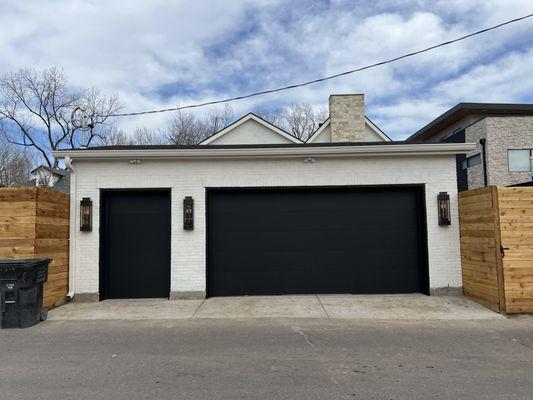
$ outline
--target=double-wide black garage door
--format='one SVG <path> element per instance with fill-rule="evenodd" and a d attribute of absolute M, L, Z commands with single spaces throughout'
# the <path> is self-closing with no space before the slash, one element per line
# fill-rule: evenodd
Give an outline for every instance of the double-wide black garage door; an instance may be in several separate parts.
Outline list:
<path fill-rule="evenodd" d="M 425 221 L 423 215 L 422 189 L 417 187 L 344 188 L 317 188 L 237 190 L 209 190 L 208 195 L 208 264 L 207 279 L 209 296 L 292 294 L 350 293 L 355 294 L 428 292 L 428 278 L 425 251 Z"/>

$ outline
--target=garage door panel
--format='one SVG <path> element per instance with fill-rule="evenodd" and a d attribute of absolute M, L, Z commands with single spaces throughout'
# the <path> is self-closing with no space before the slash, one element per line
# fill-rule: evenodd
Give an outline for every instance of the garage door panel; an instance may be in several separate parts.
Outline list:
<path fill-rule="evenodd" d="M 391 202 L 390 191 L 384 190 L 380 193 L 375 191 L 364 192 L 360 191 L 354 196 L 346 192 L 350 189 L 339 188 L 348 195 L 343 198 L 338 198 L 338 190 L 334 189 L 324 191 L 322 188 L 305 188 L 301 187 L 290 192 L 282 188 L 275 188 L 235 190 L 231 192 L 225 192 L 224 197 L 228 200 L 216 208 L 222 212 L 231 211 L 241 211 L 250 205 L 250 200 L 253 200 L 253 206 L 255 210 L 265 212 L 289 210 L 290 211 L 304 210 L 315 211 L 323 209 L 325 204 L 330 204 L 333 200 L 339 210 L 353 210 L 354 206 L 360 209 L 389 209 L 404 210 L 404 202 L 416 199 L 416 192 L 402 191 L 403 189 L 392 189 L 395 193 L 395 202 Z M 304 203 L 298 198 L 292 195 L 298 190 L 306 199 Z M 275 193 L 277 197 L 257 197 L 269 193 Z"/>
<path fill-rule="evenodd" d="M 101 268 L 102 280 L 100 289 L 102 298 L 135 298 L 168 297 L 170 289 L 170 195 L 168 190 L 146 191 L 119 190 L 119 191 L 102 191 L 102 216 L 101 223 L 102 253 Z"/>
<path fill-rule="evenodd" d="M 427 273 L 422 255 L 422 216 L 419 207 L 420 192 L 413 188 L 340 188 L 330 189 L 307 188 L 303 189 L 229 190 L 210 191 L 208 201 L 208 295 L 335 293 L 403 293 L 427 291 Z"/>
<path fill-rule="evenodd" d="M 254 252 L 264 250 L 267 241 L 269 251 L 297 251 L 302 250 L 308 252 L 314 249 L 324 250 L 371 249 L 384 249 L 384 243 L 387 243 L 387 249 L 403 249 L 411 245 L 417 238 L 417 230 L 405 230 L 400 236 L 397 231 L 389 230 L 381 230 L 365 231 L 352 229 L 348 230 L 332 230 L 326 231 L 304 231 L 296 233 L 288 231 L 246 232 L 229 232 L 221 231 L 217 237 L 210 245 L 213 251 L 235 251 Z M 243 243 L 246 243 L 246 248 L 243 248 Z"/>
<path fill-rule="evenodd" d="M 377 210 L 362 209 L 354 210 L 332 210 L 324 207 L 311 211 L 297 210 L 281 211 L 275 210 L 268 212 L 260 210 L 221 212 L 213 219 L 213 226 L 217 231 L 234 232 L 268 232 L 281 230 L 298 231 L 313 229 L 328 230 L 332 229 L 337 230 L 356 229 L 361 230 L 378 229 L 375 224 L 377 218 L 384 223 L 386 228 L 387 221 L 393 221 L 395 225 L 400 223 L 405 227 L 418 228 L 411 212 L 387 209 Z M 330 225 L 332 218 L 336 221 L 335 226 Z M 357 221 L 356 227 L 353 222 Z M 287 224 L 288 220 L 292 223 Z"/>
<path fill-rule="evenodd" d="M 336 269 L 342 270 L 348 266 L 355 269 L 362 263 L 358 259 L 364 259 L 364 264 L 360 268 L 375 269 L 380 273 L 388 269 L 398 268 L 406 272 L 412 264 L 416 264 L 418 260 L 418 255 L 416 251 L 396 250 L 386 250 L 377 252 L 372 250 L 360 251 L 316 251 L 273 251 L 253 252 L 249 251 L 233 252 L 221 252 L 220 255 L 228 264 L 224 271 L 240 271 L 254 273 L 254 271 L 281 271 L 293 268 L 308 270 L 320 268 L 332 271 Z M 414 272 L 418 270 L 413 267 Z"/>

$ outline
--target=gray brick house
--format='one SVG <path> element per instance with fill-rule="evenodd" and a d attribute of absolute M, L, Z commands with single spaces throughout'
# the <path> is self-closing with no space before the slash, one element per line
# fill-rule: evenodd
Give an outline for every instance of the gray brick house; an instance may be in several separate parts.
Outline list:
<path fill-rule="evenodd" d="M 457 155 L 457 175 L 459 191 L 491 185 L 506 186 L 531 183 L 533 174 L 533 104 L 498 104 L 476 103 L 459 103 L 409 137 L 407 142 L 437 143 L 435 142 L 476 143 L 476 148 L 465 155 Z"/>

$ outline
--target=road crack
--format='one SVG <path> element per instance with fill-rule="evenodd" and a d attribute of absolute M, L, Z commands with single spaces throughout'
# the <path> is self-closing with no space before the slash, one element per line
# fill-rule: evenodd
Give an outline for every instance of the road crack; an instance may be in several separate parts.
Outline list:
<path fill-rule="evenodd" d="M 313 343 L 310 339 L 306 332 L 299 327 L 295 326 L 292 327 L 292 328 L 294 332 L 298 333 L 299 335 L 303 337 L 305 341 L 314 351 L 318 352 L 319 350 Z"/>

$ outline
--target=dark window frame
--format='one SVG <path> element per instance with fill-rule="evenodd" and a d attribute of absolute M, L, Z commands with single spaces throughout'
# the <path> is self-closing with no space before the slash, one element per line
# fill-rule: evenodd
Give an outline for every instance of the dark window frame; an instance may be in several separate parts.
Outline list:
<path fill-rule="evenodd" d="M 462 169 L 464 169 L 464 170 L 481 164 L 482 160 L 481 153 L 477 153 L 464 159 L 462 162 Z M 472 164 L 469 163 L 473 160 L 476 159 L 476 162 Z"/>

